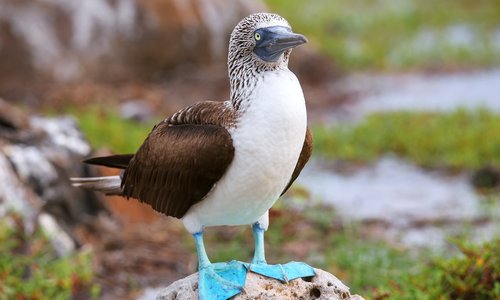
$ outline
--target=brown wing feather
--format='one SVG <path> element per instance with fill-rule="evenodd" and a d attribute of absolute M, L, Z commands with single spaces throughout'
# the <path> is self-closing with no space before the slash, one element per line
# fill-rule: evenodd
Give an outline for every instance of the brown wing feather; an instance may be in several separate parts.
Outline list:
<path fill-rule="evenodd" d="M 281 195 L 283 195 L 290 187 L 299 175 L 303 168 L 305 166 L 309 159 L 312 153 L 313 143 L 313 138 L 310 130 L 307 128 L 304 142 L 301 153 L 299 157 L 298 161 L 291 178 L 288 184 L 283 191 Z"/>
<path fill-rule="evenodd" d="M 123 176 L 122 187 L 124 196 L 136 198 L 148 204 L 157 211 L 173 217 L 181 218 L 191 206 L 202 200 L 223 175 L 233 159 L 234 151 L 231 136 L 225 128 L 219 125 L 203 124 L 203 114 L 217 109 L 215 104 L 210 102 L 195 104 L 190 110 L 185 110 L 173 120 L 170 118 L 157 125 L 131 160 Z M 197 115 L 195 119 L 189 117 L 189 114 Z M 188 121 L 192 124 L 182 124 Z M 231 120 L 227 116 L 225 120 Z M 220 112 L 222 107 L 218 106 Z"/>

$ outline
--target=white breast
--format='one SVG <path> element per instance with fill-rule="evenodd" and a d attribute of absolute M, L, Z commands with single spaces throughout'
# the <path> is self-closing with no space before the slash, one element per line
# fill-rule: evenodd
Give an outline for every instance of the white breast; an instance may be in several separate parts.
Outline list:
<path fill-rule="evenodd" d="M 304 141 L 307 120 L 304 96 L 298 80 L 293 73 L 287 70 L 281 71 L 267 72 L 257 85 L 246 110 L 239 120 L 237 126 L 230 130 L 235 150 L 235 156 L 227 172 L 205 199 L 191 208 L 182 220 L 189 232 L 197 232 L 204 226 L 252 224 L 272 206 L 288 183 L 298 160 Z"/>

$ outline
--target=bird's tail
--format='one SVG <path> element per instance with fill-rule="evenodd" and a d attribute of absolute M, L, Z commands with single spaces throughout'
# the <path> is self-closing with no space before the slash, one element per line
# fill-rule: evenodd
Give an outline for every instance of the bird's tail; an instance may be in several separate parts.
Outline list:
<path fill-rule="evenodd" d="M 122 176 L 116 176 L 91 177 L 83 178 L 71 178 L 73 186 L 98 191 L 108 195 L 122 195 L 123 191 L 121 187 Z M 83 162 L 87 164 L 104 166 L 113 168 L 122 169 L 122 174 L 123 176 L 123 169 L 127 168 L 134 154 L 123 154 L 121 155 L 114 155 L 102 157 L 96 157 L 84 160 Z"/>
<path fill-rule="evenodd" d="M 71 178 L 72 186 L 98 191 L 103 193 L 107 195 L 122 195 L 123 192 L 121 186 L 121 177 L 117 175 L 115 176 L 92 177 L 82 178 Z"/>

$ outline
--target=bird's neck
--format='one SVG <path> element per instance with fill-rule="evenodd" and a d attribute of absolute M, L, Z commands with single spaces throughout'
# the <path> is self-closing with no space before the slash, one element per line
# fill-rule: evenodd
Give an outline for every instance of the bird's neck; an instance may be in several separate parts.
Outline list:
<path fill-rule="evenodd" d="M 263 78 L 267 72 L 275 72 L 283 69 L 287 69 L 287 65 L 277 65 L 272 67 L 266 66 L 257 66 L 251 62 L 240 64 L 233 64 L 229 63 L 228 68 L 229 66 L 230 95 L 230 100 L 234 109 L 238 112 L 244 112 L 249 105 L 252 94 L 255 90 L 256 86 Z"/>
<path fill-rule="evenodd" d="M 230 99 L 234 109 L 240 112 L 244 111 L 248 105 L 248 102 L 259 80 L 259 74 L 254 70 L 250 68 L 243 68 L 243 67 L 231 71 L 231 68 L 229 72 L 230 90 Z"/>

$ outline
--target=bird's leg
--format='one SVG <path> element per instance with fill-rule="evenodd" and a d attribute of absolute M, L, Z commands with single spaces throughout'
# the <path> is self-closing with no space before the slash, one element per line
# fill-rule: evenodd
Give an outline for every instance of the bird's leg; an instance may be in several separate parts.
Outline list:
<path fill-rule="evenodd" d="M 254 256 L 251 263 L 254 264 L 266 264 L 265 254 L 264 243 L 264 228 L 262 228 L 258 222 L 257 222 L 252 225 L 252 228 L 254 240 L 255 245 Z"/>
<path fill-rule="evenodd" d="M 247 270 L 245 269 L 244 265 L 238 262 L 234 261 L 227 263 L 216 263 L 212 264 L 208 258 L 204 245 L 203 236 L 202 232 L 193 234 L 195 241 L 198 255 L 199 273 L 199 283 L 198 281 L 199 296 L 200 300 L 225 300 L 244 291 L 244 288 Z"/>
<path fill-rule="evenodd" d="M 253 234 L 255 243 L 255 250 L 253 259 L 249 267 L 250 271 L 263 275 L 267 277 L 274 278 L 284 282 L 298 278 L 305 277 L 310 277 L 315 275 L 314 269 L 308 265 L 302 262 L 295 262 L 293 261 L 286 264 L 268 265 L 265 258 L 264 241 L 264 233 L 265 229 L 258 221 L 252 225 Z"/>
<path fill-rule="evenodd" d="M 193 235 L 193 236 L 195 240 L 198 257 L 198 265 L 199 269 L 203 269 L 211 265 L 211 263 L 206 252 L 204 244 L 203 236 L 203 232 L 198 232 Z"/>

